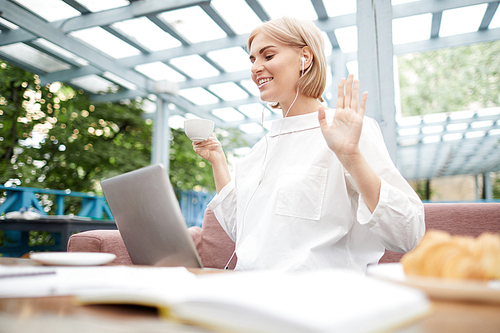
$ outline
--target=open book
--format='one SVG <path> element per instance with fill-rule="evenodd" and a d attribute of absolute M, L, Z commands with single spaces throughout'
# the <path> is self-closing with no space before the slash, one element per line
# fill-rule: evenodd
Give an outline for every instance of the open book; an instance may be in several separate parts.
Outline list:
<path fill-rule="evenodd" d="M 133 304 L 158 307 L 163 316 L 173 318 L 208 327 L 238 332 L 271 332 L 275 333 L 312 332 L 375 332 L 386 331 L 411 322 L 429 313 L 431 304 L 424 293 L 416 289 L 370 278 L 355 272 L 344 270 L 328 270 L 292 274 L 272 271 L 250 272 L 234 272 L 222 274 L 200 275 L 184 283 L 177 279 L 171 283 L 168 278 L 153 284 L 143 281 L 142 288 L 119 288 L 80 293 L 78 300 L 83 304 L 109 303 L 120 304 Z"/>

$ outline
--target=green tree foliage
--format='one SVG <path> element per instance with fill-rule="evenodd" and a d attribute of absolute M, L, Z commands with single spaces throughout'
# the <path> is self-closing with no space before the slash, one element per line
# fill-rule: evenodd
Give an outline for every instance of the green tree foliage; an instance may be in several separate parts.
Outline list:
<path fill-rule="evenodd" d="M 493 178 L 492 176 L 493 181 L 492 185 L 493 199 L 500 199 L 500 172 L 495 172 L 497 173 L 493 173 Z"/>
<path fill-rule="evenodd" d="M 58 189 L 70 189 L 74 191 L 99 191 L 99 180 L 108 177 L 147 165 L 150 160 L 152 126 L 144 121 L 140 104 L 133 101 L 127 105 L 115 103 L 92 104 L 87 95 L 70 87 L 57 83 L 41 87 L 38 77 L 4 63 L 0 63 L 0 86 L 1 122 L 0 135 L 2 146 L 0 153 L 0 184 L 10 183 L 32 187 Z"/>
<path fill-rule="evenodd" d="M 500 106 L 500 40 L 494 42 L 475 44 L 420 53 L 407 54 L 398 57 L 399 75 L 401 94 L 402 112 L 403 116 L 410 116 L 426 114 L 467 110 Z"/>
<path fill-rule="evenodd" d="M 41 188 L 60 189 L 101 194 L 100 180 L 151 164 L 152 120 L 144 120 L 144 113 L 139 102 L 133 101 L 126 104 L 116 103 L 92 103 L 88 95 L 58 82 L 42 87 L 37 76 L 19 69 L 4 62 L 0 63 L 0 183 Z M 206 190 L 211 192 L 215 190 L 211 165 L 193 152 L 192 144 L 183 131 L 174 129 L 171 133 L 172 144 L 170 150 L 170 178 L 175 187 L 182 190 Z M 231 155 L 231 149 L 247 145 L 239 131 L 232 129 L 216 129 L 216 134 L 227 154 Z"/>

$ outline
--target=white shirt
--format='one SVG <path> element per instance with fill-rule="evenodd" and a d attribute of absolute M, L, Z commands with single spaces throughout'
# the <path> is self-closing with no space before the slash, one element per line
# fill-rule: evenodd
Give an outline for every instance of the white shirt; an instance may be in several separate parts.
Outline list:
<path fill-rule="evenodd" d="M 208 206 L 215 214 L 222 227 L 236 244 L 237 263 L 236 270 L 268 269 L 287 270 L 291 271 L 326 268 L 349 268 L 365 272 L 367 264 L 378 262 L 386 249 L 399 252 L 407 252 L 415 247 L 425 232 L 423 204 L 415 192 L 401 175 L 390 158 L 379 127 L 375 120 L 365 116 L 359 147 L 368 163 L 382 179 L 379 202 L 373 213 L 369 211 L 350 176 L 339 161 L 333 151 L 329 149 L 319 127 L 318 112 L 273 121 L 271 131 L 256 144 L 244 159 L 237 163 L 234 179 L 224 187 Z M 327 118 L 330 124 L 335 111 L 327 109 Z"/>

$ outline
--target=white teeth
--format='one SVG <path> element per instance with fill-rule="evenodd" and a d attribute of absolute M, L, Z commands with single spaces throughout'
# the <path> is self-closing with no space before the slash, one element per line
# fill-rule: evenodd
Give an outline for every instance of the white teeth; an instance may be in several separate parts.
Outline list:
<path fill-rule="evenodd" d="M 265 79 L 260 79 L 258 82 L 259 85 L 261 85 L 272 80 L 272 78 L 263 78 Z"/>

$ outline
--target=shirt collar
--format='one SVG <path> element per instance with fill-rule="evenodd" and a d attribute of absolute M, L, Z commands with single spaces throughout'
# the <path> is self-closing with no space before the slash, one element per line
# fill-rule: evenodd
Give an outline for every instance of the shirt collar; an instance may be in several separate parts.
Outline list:
<path fill-rule="evenodd" d="M 289 117 L 272 121 L 272 125 L 269 134 L 270 137 L 274 137 L 279 135 L 308 130 L 318 128 L 320 127 L 318 119 L 318 111 L 311 113 Z M 334 110 L 328 109 L 326 112 L 327 123 L 331 124 L 333 118 Z"/>

